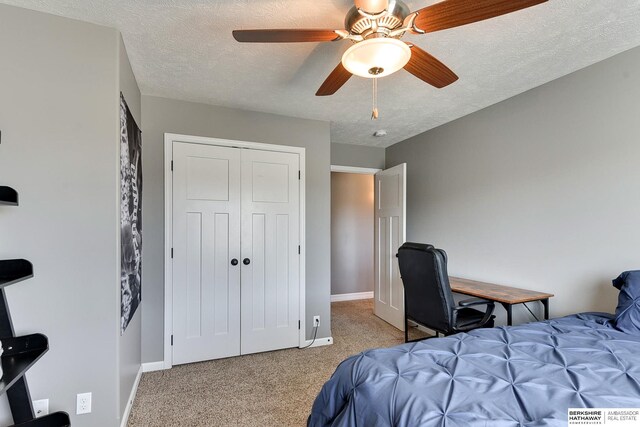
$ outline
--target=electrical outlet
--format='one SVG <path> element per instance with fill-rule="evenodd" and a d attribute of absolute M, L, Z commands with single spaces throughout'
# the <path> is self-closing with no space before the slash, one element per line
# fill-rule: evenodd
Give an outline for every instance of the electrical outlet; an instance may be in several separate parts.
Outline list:
<path fill-rule="evenodd" d="M 317 315 L 313 317 L 313 327 L 319 327 L 320 325 L 320 317 L 321 316 Z"/>
<path fill-rule="evenodd" d="M 77 394 L 77 406 L 76 413 L 77 415 L 91 413 L 92 397 L 92 393 L 85 393 Z"/>
<path fill-rule="evenodd" d="M 37 418 L 49 414 L 49 399 L 43 399 L 39 400 L 33 401 L 33 407 L 36 419 Z"/>

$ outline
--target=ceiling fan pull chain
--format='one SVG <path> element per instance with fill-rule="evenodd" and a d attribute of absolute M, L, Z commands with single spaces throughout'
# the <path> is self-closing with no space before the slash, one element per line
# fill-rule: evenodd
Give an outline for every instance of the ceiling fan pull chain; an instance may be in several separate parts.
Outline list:
<path fill-rule="evenodd" d="M 371 120 L 377 120 L 379 116 L 377 105 L 377 78 L 372 78 L 373 84 L 373 100 L 372 113 Z"/>

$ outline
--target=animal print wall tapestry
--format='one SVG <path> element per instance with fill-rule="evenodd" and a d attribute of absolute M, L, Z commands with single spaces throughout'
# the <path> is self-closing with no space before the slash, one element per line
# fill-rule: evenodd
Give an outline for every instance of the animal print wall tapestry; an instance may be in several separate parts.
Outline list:
<path fill-rule="evenodd" d="M 142 134 L 133 117 L 121 92 L 120 97 L 120 124 L 121 202 L 120 220 L 121 232 L 121 336 L 129 324 L 141 302 L 142 232 Z"/>

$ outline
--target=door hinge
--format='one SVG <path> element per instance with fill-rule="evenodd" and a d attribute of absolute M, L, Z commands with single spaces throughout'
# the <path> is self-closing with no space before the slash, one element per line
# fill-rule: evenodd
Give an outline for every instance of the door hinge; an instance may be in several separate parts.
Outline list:
<path fill-rule="evenodd" d="M 299 319 L 298 329 L 300 330 L 301 328 L 301 322 Z"/>
<path fill-rule="evenodd" d="M 299 169 L 299 180 L 301 180 L 301 172 Z"/>
<path fill-rule="evenodd" d="M 298 249 L 298 254 L 301 254 L 301 247 L 299 244 Z"/>
<path fill-rule="evenodd" d="M 174 344 L 174 337 L 175 336 L 171 335 L 171 346 L 175 345 Z"/>
<path fill-rule="evenodd" d="M 171 164 L 171 171 L 175 170 L 174 169 L 174 163 L 172 159 Z"/>
<path fill-rule="evenodd" d="M 172 247 L 171 249 L 171 256 L 172 260 L 174 256 L 174 251 Z"/>

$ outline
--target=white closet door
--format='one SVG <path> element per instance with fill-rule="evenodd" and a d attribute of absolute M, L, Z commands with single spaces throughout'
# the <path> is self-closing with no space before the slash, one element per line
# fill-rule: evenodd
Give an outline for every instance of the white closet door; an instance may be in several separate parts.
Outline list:
<path fill-rule="evenodd" d="M 399 247 L 406 241 L 406 164 L 402 164 L 377 173 L 375 177 L 375 274 L 374 301 L 374 314 L 399 329 L 404 331 L 404 290 L 399 271 L 398 261 L 396 257 Z"/>
<path fill-rule="evenodd" d="M 299 156 L 295 154 L 242 149 L 242 300 L 241 353 L 245 354 L 298 346 L 300 256 L 298 252 L 300 215 L 299 190 Z"/>
<path fill-rule="evenodd" d="M 233 266 L 231 262 L 234 258 L 240 259 L 240 164 L 241 150 L 230 148 L 173 142 L 173 252 L 173 365 L 240 355 L 240 264 Z"/>

